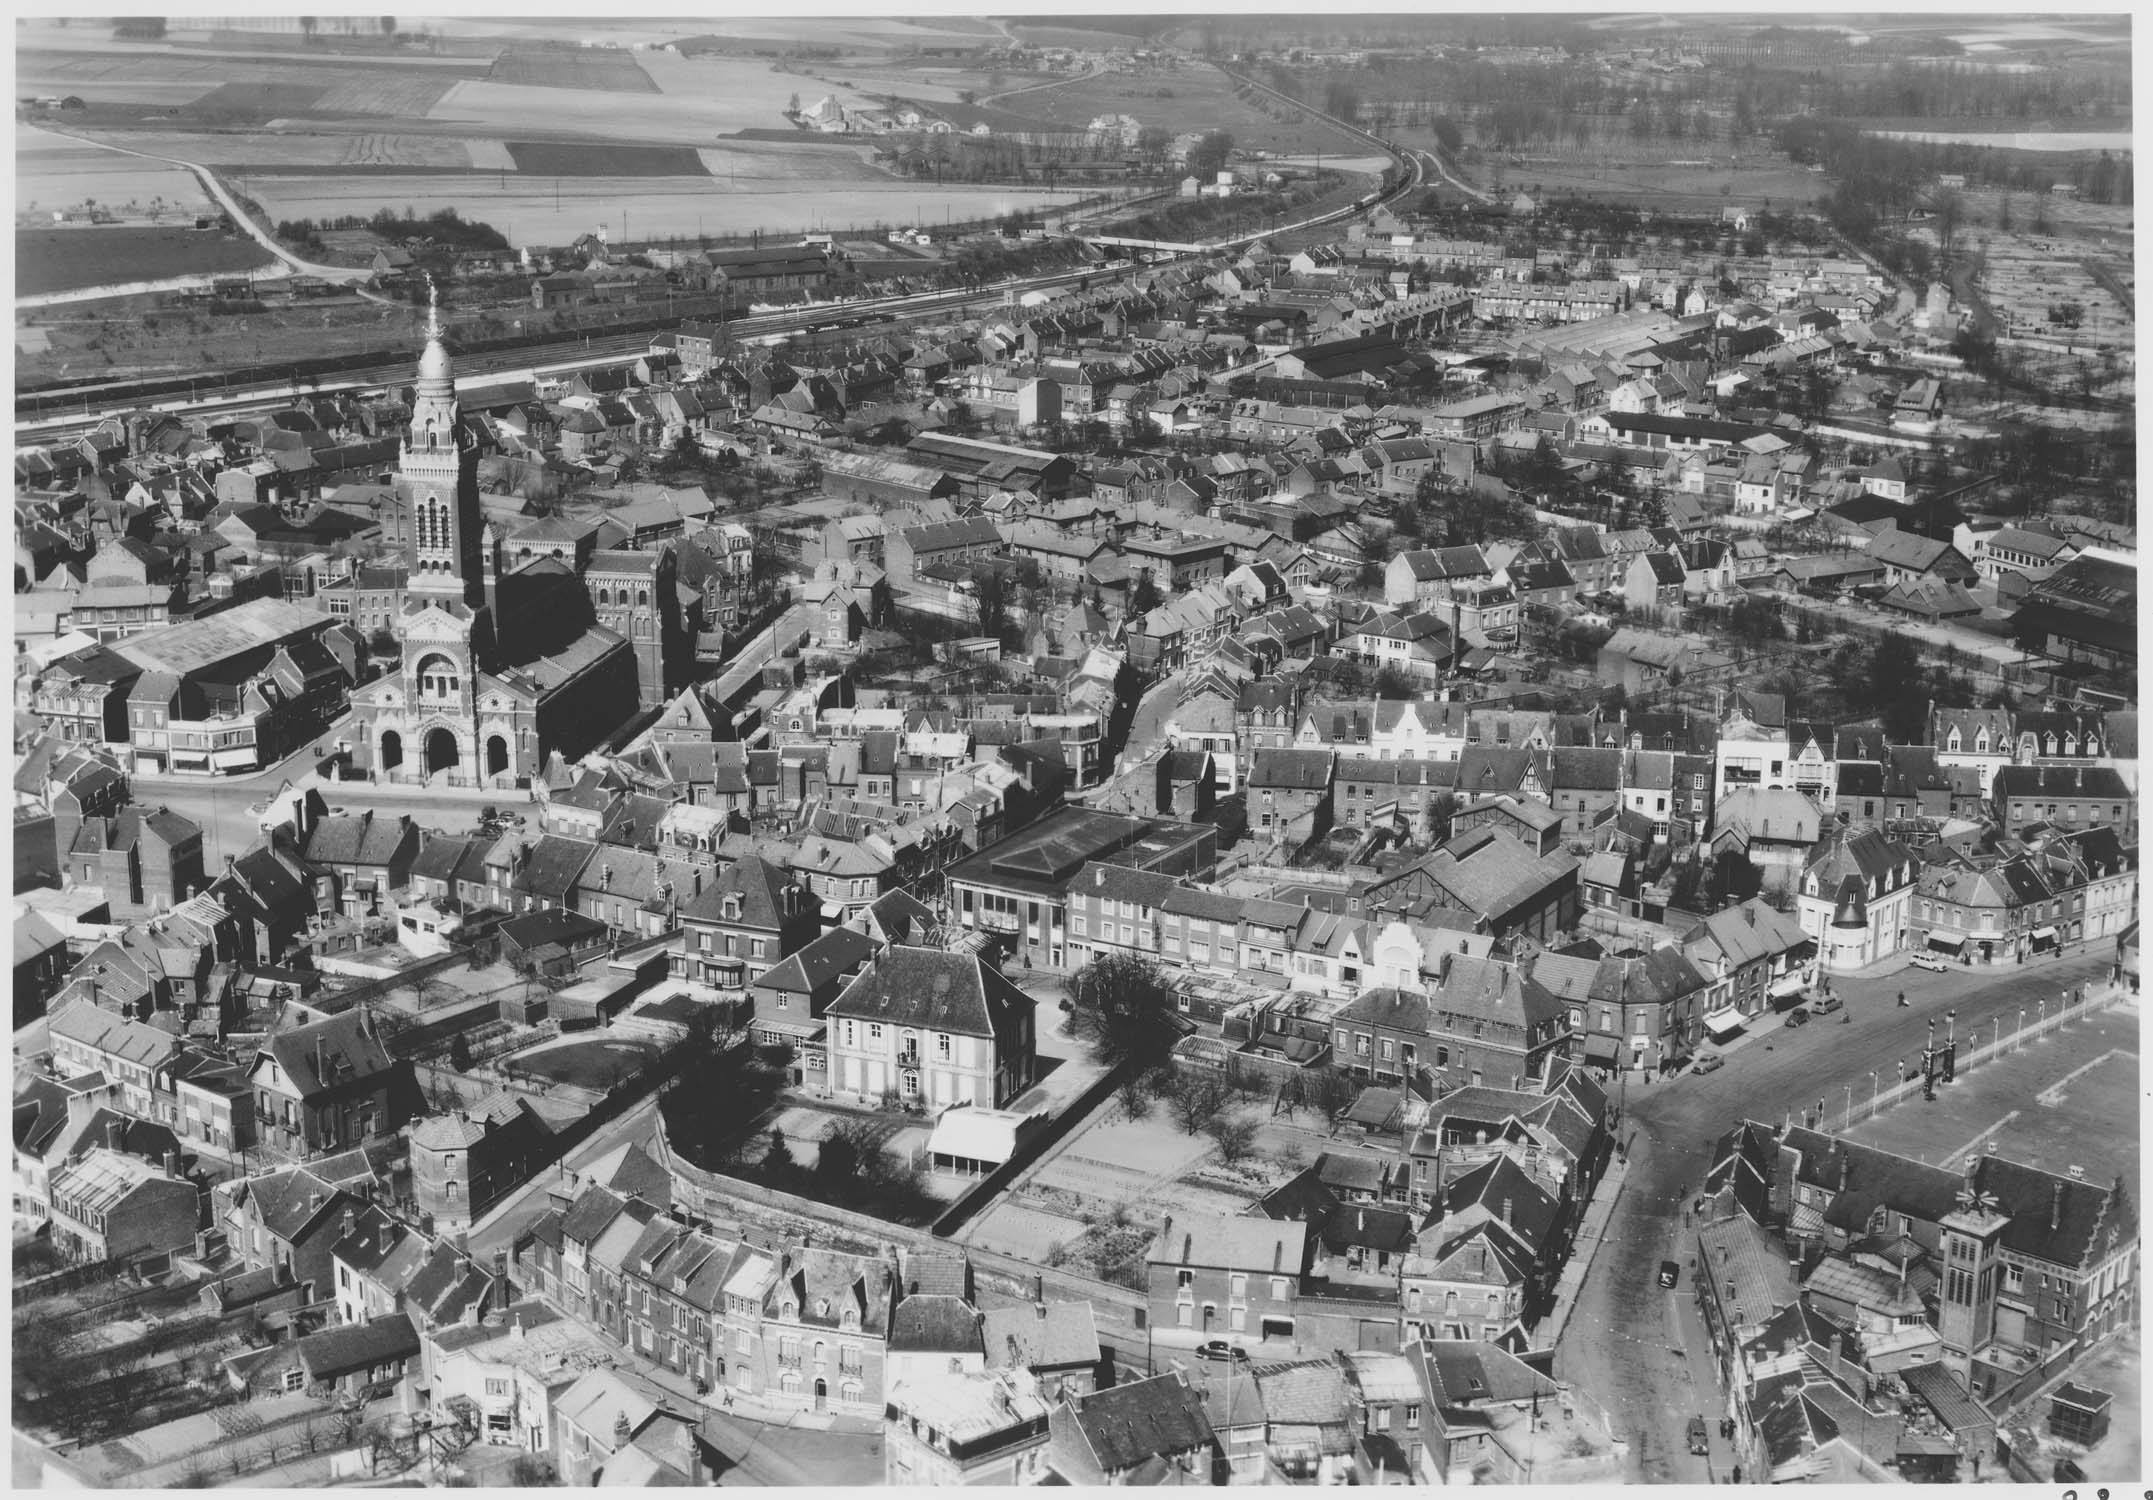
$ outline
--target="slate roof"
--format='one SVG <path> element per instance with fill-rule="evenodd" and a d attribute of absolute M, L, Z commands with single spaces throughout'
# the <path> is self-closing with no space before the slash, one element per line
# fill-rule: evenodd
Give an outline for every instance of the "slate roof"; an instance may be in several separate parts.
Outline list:
<path fill-rule="evenodd" d="M 989 1368 L 1022 1367 L 1036 1371 L 1095 1366 L 1102 1355 L 1092 1304 L 1085 1301 L 1026 1304 L 986 1310 L 979 1332 Z"/>
<path fill-rule="evenodd" d="M 790 919 L 786 911 L 786 892 L 793 887 L 786 872 L 758 855 L 749 854 L 734 862 L 706 886 L 701 894 L 682 909 L 683 918 L 778 930 Z M 728 894 L 741 897 L 740 914 L 736 917 L 724 916 L 724 903 Z"/>
<path fill-rule="evenodd" d="M 416 1359 L 420 1352 L 420 1340 L 409 1316 L 399 1312 L 361 1324 L 334 1325 L 299 1339 L 296 1351 L 309 1377 L 315 1381 L 330 1380 L 385 1364 Z"/>
<path fill-rule="evenodd" d="M 1417 1350 L 1428 1386 L 1439 1405 L 1448 1410 L 1560 1397 L 1562 1387 L 1494 1344 L 1482 1341 L 1424 1340 L 1408 1348 L 1407 1358 Z"/>
<path fill-rule="evenodd" d="M 381 1040 L 372 1033 L 364 1010 L 353 1010 L 272 1033 L 262 1045 L 302 1097 L 311 1097 L 354 1081 L 371 1078 L 396 1067 Z M 259 1061 L 254 1074 L 260 1075 Z"/>
<path fill-rule="evenodd" d="M 1084 1395 L 1067 1398 L 1066 1408 L 1097 1464 L 1109 1473 L 1131 1468 L 1149 1458 L 1186 1453 L 1210 1446 L 1216 1440 L 1201 1397 L 1179 1372 L 1160 1375 Z"/>
<path fill-rule="evenodd" d="M 1303 790 L 1322 790 L 1329 786 L 1336 757 L 1332 751 L 1269 747 L 1257 750 L 1246 784 L 1252 789 Z"/>
<path fill-rule="evenodd" d="M 1007 1029 L 1006 1017 L 1031 1011 L 1034 1001 L 1001 975 L 983 965 L 975 955 L 899 945 L 886 950 L 877 962 L 855 978 L 825 1014 L 836 1019 L 851 1017 L 894 1025 L 994 1038 Z"/>

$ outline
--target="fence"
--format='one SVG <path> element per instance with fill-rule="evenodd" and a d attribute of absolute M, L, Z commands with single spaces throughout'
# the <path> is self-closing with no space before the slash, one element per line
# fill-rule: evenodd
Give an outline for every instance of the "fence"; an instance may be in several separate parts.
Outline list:
<path fill-rule="evenodd" d="M 2121 988 L 2088 998 L 2085 986 L 2066 992 L 2054 1014 L 2045 1015 L 2008 1032 L 1995 1033 L 1991 1041 L 1957 1052 L 1954 1071 L 1961 1073 L 2019 1050 L 2027 1042 L 2040 1040 L 2063 1027 L 2119 1005 L 2130 998 Z M 1842 1132 L 1871 1119 L 1923 1089 L 1922 1080 L 1918 1076 L 1910 1080 L 1903 1079 L 1888 1088 L 1875 1090 L 1867 1103 L 1855 1098 L 1840 1114 L 1836 1130 Z"/>

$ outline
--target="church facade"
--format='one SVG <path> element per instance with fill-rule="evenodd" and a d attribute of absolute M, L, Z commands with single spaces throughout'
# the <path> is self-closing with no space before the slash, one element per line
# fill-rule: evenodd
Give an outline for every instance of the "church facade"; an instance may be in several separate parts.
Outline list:
<path fill-rule="evenodd" d="M 402 517 L 406 584 L 394 632 L 402 646 L 398 668 L 352 696 L 360 742 L 353 747 L 353 766 L 380 782 L 509 788 L 539 773 L 555 750 L 574 760 L 602 742 L 637 713 L 639 663 L 627 637 L 596 622 L 581 579 L 557 558 L 531 559 L 504 573 L 500 546 L 479 505 L 478 445 L 458 411 L 451 363 L 435 316 L 430 319 L 411 415 L 394 478 L 395 504 Z"/>

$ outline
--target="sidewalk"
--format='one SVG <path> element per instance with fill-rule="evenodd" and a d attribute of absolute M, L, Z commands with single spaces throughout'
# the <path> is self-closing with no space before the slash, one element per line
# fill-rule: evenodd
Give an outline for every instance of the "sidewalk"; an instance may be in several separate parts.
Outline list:
<path fill-rule="evenodd" d="M 1556 1284 L 1554 1307 L 1534 1330 L 1534 1347 L 1541 1349 L 1552 1349 L 1559 1341 L 1584 1284 L 1626 1180 L 1629 1169 L 1627 1159 L 1619 1153 L 1611 1159 L 1585 1209 L 1573 1241 L 1571 1254 Z"/>

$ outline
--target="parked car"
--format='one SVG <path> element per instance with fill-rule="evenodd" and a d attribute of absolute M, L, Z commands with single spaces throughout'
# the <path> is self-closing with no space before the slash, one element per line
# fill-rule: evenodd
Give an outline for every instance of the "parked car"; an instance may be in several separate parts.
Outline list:
<path fill-rule="evenodd" d="M 1204 1343 L 1197 1350 L 1198 1357 L 1205 1361 L 1247 1363 L 1250 1357 L 1246 1350 L 1225 1340 L 1215 1339 Z"/>
<path fill-rule="evenodd" d="M 1836 995 L 1827 995 L 1814 1002 L 1809 1008 L 1815 1015 L 1828 1015 L 1836 1013 L 1844 1008 L 1844 1000 Z"/>
<path fill-rule="evenodd" d="M 1680 1265 L 1674 1260 L 1662 1260 L 1659 1265 L 1658 1276 L 1659 1287 L 1672 1289 L 1678 1285 Z"/>
<path fill-rule="evenodd" d="M 1949 965 L 1939 954 L 1926 950 L 1921 950 L 1914 953 L 1910 960 L 1912 966 L 1934 972 L 1945 972 Z"/>
<path fill-rule="evenodd" d="M 1804 1008 L 1796 1008 L 1786 1014 L 1784 1025 L 1788 1028 L 1800 1027 L 1807 1024 L 1810 1018 L 1809 1012 Z"/>
<path fill-rule="evenodd" d="M 1725 1056 L 1718 1054 L 1712 1054 L 1697 1059 L 1692 1066 L 1692 1072 L 1698 1074 L 1711 1073 L 1725 1066 Z"/>
<path fill-rule="evenodd" d="M 1692 1455 L 1708 1456 L 1710 1450 L 1708 1428 L 1702 1415 L 1693 1415 L 1687 1426 L 1687 1440 L 1688 1450 Z"/>

